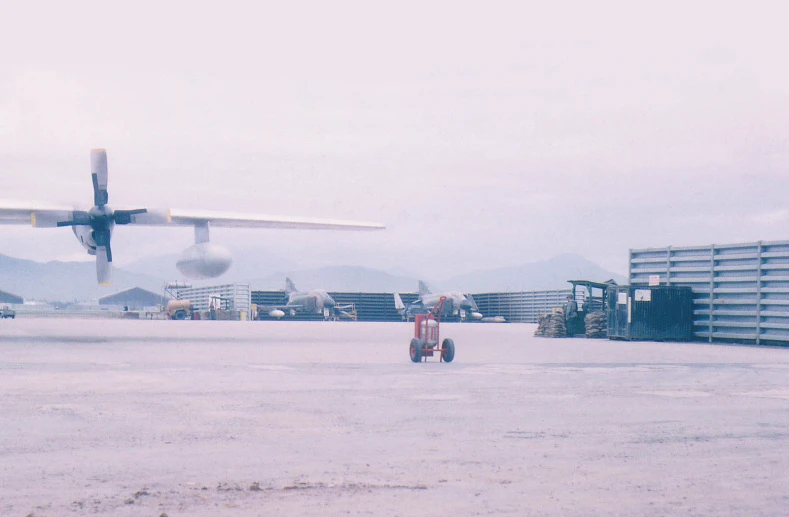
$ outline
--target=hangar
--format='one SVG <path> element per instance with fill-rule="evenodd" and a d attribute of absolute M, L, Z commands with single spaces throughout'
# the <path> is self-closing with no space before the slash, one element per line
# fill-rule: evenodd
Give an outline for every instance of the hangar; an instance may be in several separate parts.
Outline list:
<path fill-rule="evenodd" d="M 138 287 L 134 287 L 120 292 L 99 298 L 99 305 L 108 306 L 126 307 L 131 310 L 141 310 L 148 307 L 153 307 L 166 305 L 167 301 L 163 296 Z"/>
<path fill-rule="evenodd" d="M 24 301 L 22 297 L 0 290 L 0 304 L 23 304 Z"/>

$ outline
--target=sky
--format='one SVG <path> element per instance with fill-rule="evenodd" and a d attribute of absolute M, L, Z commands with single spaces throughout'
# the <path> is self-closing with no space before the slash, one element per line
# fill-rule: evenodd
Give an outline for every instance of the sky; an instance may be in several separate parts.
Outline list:
<path fill-rule="evenodd" d="M 101 146 L 108 151 L 110 205 L 193 208 L 383 222 L 388 230 L 374 233 L 213 229 L 212 240 L 236 252 L 258 248 L 297 258 L 302 266 L 357 265 L 443 278 L 475 270 L 517 265 L 575 252 L 613 271 L 627 274 L 628 249 L 787 239 L 789 220 L 789 86 L 787 6 L 780 2 L 436 2 L 336 2 L 9 2 L 0 22 L 0 198 L 90 205 L 89 150 Z M 0 253 L 33 260 L 89 259 L 69 230 L 0 226 Z M 121 228 L 113 234 L 113 250 L 118 266 L 153 255 L 177 253 L 194 243 L 190 229 Z"/>

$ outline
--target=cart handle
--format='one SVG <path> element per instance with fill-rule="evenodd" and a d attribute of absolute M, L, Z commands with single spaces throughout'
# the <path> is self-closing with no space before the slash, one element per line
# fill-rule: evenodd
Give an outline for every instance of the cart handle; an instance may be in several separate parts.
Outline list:
<path fill-rule="evenodd" d="M 428 319 L 432 318 L 440 322 L 440 318 L 443 310 L 443 306 L 446 300 L 446 296 L 441 296 L 438 302 L 434 306 L 428 314 Z"/>

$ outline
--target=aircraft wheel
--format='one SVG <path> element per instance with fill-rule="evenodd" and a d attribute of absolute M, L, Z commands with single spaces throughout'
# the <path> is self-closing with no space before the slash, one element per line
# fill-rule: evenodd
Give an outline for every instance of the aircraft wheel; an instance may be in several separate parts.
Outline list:
<path fill-rule="evenodd" d="M 422 358 L 422 350 L 423 346 L 422 341 L 416 338 L 413 338 L 410 343 L 409 351 L 412 362 L 417 363 L 421 362 Z"/>
<path fill-rule="evenodd" d="M 442 343 L 442 356 L 443 361 L 448 363 L 453 361 L 455 354 L 455 346 L 453 340 L 449 338 L 445 338 Z"/>

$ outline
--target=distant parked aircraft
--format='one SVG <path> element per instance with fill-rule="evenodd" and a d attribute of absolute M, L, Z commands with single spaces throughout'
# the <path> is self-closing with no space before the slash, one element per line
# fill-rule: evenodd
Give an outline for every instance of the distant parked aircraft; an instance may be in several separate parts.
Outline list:
<path fill-rule="evenodd" d="M 293 282 L 290 278 L 286 278 L 286 285 L 285 292 L 287 296 L 287 303 L 283 305 L 261 307 L 259 310 L 267 312 L 270 317 L 281 318 L 287 315 L 294 316 L 298 313 L 313 314 L 323 315 L 324 319 L 333 319 L 343 317 L 351 317 L 346 311 L 346 307 L 339 306 L 335 301 L 325 290 L 319 289 L 312 290 L 307 292 L 299 291 Z"/>
<path fill-rule="evenodd" d="M 331 298 L 325 290 L 317 289 L 306 292 L 299 291 L 293 282 L 290 278 L 286 278 L 286 287 L 285 291 L 288 297 L 288 301 L 286 307 L 290 309 L 292 316 L 297 311 L 317 314 L 324 313 L 324 308 L 328 311 L 333 311 L 336 305 L 335 301 Z"/>
<path fill-rule="evenodd" d="M 442 317 L 450 317 L 460 321 L 471 319 L 477 320 L 483 317 L 472 297 L 456 292 L 431 293 L 427 285 L 423 282 L 419 280 L 419 297 L 413 302 L 405 306 L 398 294 L 395 298 L 395 302 L 405 319 L 412 319 L 414 314 L 416 314 L 429 311 L 438 302 L 441 297 L 446 297 Z"/>
<path fill-rule="evenodd" d="M 232 261 L 229 251 L 209 242 L 209 230 L 210 226 L 221 227 L 349 230 L 379 230 L 385 227 L 376 223 L 274 216 L 257 214 L 243 214 L 188 210 L 135 208 L 113 210 L 108 204 L 108 174 L 107 155 L 105 149 L 93 149 L 91 153 L 91 171 L 94 198 L 92 207 L 88 210 L 79 210 L 69 207 L 24 202 L 0 201 L 0 224 L 29 224 L 37 228 L 70 226 L 81 245 L 86 249 L 88 254 L 96 256 L 97 279 L 100 285 L 109 285 L 113 258 L 110 242 L 114 226 L 126 224 L 164 226 L 177 225 L 194 226 L 196 244 L 186 249 L 177 261 L 177 268 L 186 276 L 193 279 L 212 278 L 219 276 L 228 270 Z"/>

